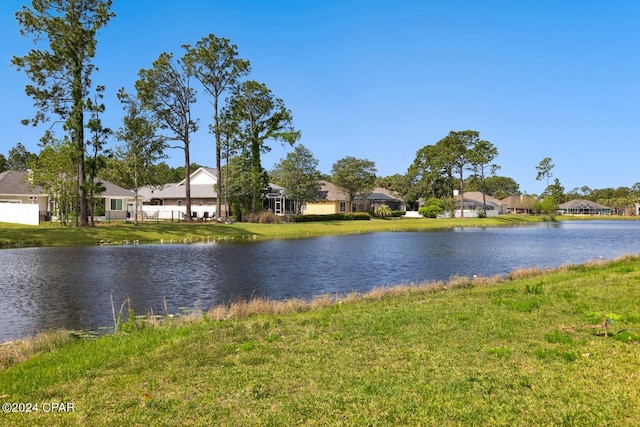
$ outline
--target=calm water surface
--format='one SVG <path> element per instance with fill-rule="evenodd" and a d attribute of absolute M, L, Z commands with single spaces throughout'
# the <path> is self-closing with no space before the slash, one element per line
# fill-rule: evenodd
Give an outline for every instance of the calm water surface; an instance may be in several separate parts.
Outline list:
<path fill-rule="evenodd" d="M 519 268 L 559 266 L 640 253 L 640 221 L 578 221 L 502 228 L 462 228 L 444 231 L 379 233 L 259 242 L 104 247 L 0 249 L 0 341 L 26 336 L 47 328 L 93 329 L 113 325 L 111 305 L 112 296 L 117 310 L 125 299 L 130 298 L 136 313 L 164 313 L 164 300 L 172 314 L 183 308 L 201 307 L 205 309 L 213 305 L 256 296 L 278 299 L 293 298 L 309 298 L 326 293 L 335 294 L 369 290 L 376 286 L 447 279 L 454 275 L 502 275 Z"/>

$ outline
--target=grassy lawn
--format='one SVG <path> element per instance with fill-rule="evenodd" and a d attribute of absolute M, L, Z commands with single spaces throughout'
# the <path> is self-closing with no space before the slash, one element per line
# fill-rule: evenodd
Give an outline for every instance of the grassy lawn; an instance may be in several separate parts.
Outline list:
<path fill-rule="evenodd" d="M 232 239 L 269 239 L 310 237 L 324 235 L 357 233 L 383 231 L 415 231 L 466 226 L 471 227 L 495 226 L 540 221 L 537 217 L 506 215 L 498 218 L 474 219 L 406 219 L 359 221 L 336 221 L 301 223 L 276 224 L 238 223 L 232 224 L 202 223 L 145 223 L 137 226 L 125 223 L 116 223 L 104 224 L 94 227 L 62 227 L 58 225 L 46 224 L 34 226 L 0 223 L 0 247 L 33 246 L 60 246 L 141 243 L 184 243 L 200 241 Z"/>
<path fill-rule="evenodd" d="M 454 283 L 375 290 L 364 296 L 347 296 L 342 302 L 324 298 L 309 302 L 253 302 L 197 313 L 189 323 L 157 325 L 129 324 L 124 331 L 95 340 L 53 338 L 34 347 L 35 354 L 20 363 L 6 357 L 18 344 L 1 346 L 5 367 L 0 369 L 0 402 L 73 403 L 73 413 L 2 413 L 0 420 L 2 426 L 103 425 L 229 426 L 350 425 L 526 426 L 535 425 L 596 426 L 640 426 L 640 257 L 628 257 L 611 262 L 567 267 L 558 270 L 515 272 L 511 278 L 461 279 Z"/>

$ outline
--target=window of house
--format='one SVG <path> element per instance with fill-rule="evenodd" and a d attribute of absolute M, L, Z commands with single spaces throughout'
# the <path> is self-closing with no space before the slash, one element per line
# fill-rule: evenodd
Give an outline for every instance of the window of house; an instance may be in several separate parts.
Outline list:
<path fill-rule="evenodd" d="M 123 200 L 121 199 L 110 199 L 110 210 L 113 211 L 122 211 L 123 209 Z"/>
<path fill-rule="evenodd" d="M 346 202 L 340 202 L 339 211 L 341 213 L 347 212 L 346 211 Z"/>

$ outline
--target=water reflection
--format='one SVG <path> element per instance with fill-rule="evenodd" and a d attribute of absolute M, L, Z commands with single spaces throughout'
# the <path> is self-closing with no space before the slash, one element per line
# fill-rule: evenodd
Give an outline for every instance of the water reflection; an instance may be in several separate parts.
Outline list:
<path fill-rule="evenodd" d="M 260 242 L 195 244 L 191 245 L 154 245 L 111 247 L 17 249 L 0 251 L 0 289 L 3 297 L 0 303 L 0 341 L 30 334 L 49 327 L 94 328 L 113 325 L 111 298 L 117 311 L 128 296 L 136 313 L 163 313 L 165 301 L 171 313 L 197 304 L 203 308 L 244 298 L 260 296 L 278 299 L 291 298 L 309 298 L 322 294 L 342 294 L 354 291 L 366 291 L 376 286 L 430 280 L 445 280 L 454 275 L 485 275 L 507 274 L 516 268 L 549 267 L 601 258 L 610 259 L 628 253 L 640 253 L 640 221 L 584 221 L 505 228 L 460 228 L 455 230 L 412 233 L 380 233 Z"/>

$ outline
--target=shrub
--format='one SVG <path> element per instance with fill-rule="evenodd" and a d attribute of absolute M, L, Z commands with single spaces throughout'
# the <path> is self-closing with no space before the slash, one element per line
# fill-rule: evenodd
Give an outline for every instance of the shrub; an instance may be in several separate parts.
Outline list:
<path fill-rule="evenodd" d="M 385 218 L 391 216 L 392 216 L 392 211 L 389 206 L 385 205 L 383 205 L 375 209 L 375 215 L 380 217 L 384 219 Z"/>
<path fill-rule="evenodd" d="M 282 217 L 276 215 L 269 211 L 265 210 L 258 213 L 250 213 L 244 216 L 243 220 L 244 222 L 259 223 L 263 223 L 278 224 L 282 222 Z"/>
<path fill-rule="evenodd" d="M 444 209 L 438 206 L 434 205 L 428 205 L 430 206 L 425 206 L 421 207 L 418 211 L 421 216 L 428 218 L 436 218 L 443 213 L 444 213 Z"/>
<path fill-rule="evenodd" d="M 279 216 L 269 211 L 262 211 L 258 216 L 258 221 L 259 223 L 280 224 L 282 221 L 282 217 Z"/>

